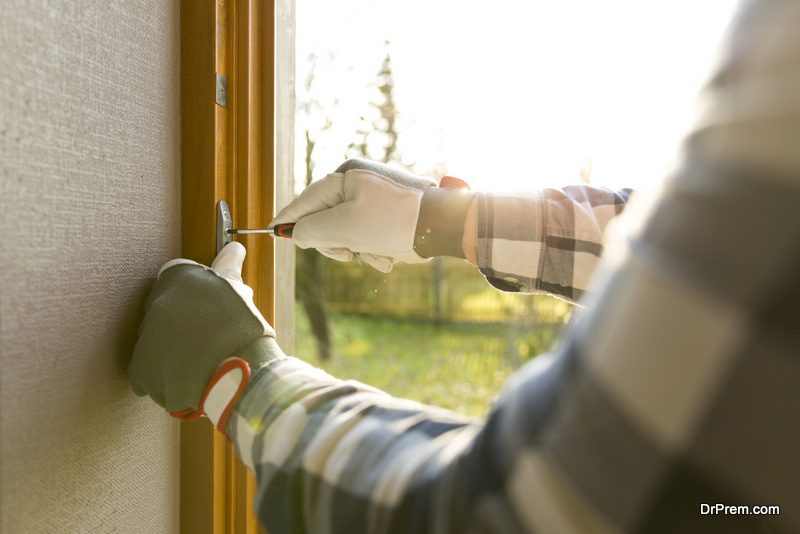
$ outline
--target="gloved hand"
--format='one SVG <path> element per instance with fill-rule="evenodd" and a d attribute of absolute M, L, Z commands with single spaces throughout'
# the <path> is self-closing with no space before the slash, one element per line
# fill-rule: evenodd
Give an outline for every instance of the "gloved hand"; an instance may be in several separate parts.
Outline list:
<path fill-rule="evenodd" d="M 323 179 L 308 186 L 300 196 L 282 210 L 270 225 L 295 223 L 292 237 L 295 244 L 302 248 L 315 248 L 324 255 L 340 261 L 350 261 L 355 253 L 365 262 L 380 271 L 389 272 L 395 262 L 416 263 L 426 261 L 434 255 L 452 255 L 462 257 L 461 238 L 466 209 L 473 195 L 462 188 L 440 189 L 434 181 L 382 164 L 359 159 L 350 159 Z"/>
<path fill-rule="evenodd" d="M 243 390 L 251 373 L 270 360 L 283 354 L 274 339 L 274 331 L 253 303 L 253 290 L 242 282 L 241 271 L 246 252 L 241 243 L 233 242 L 224 247 L 209 268 L 185 258 L 173 260 L 162 266 L 145 304 L 144 312 L 128 373 L 134 391 L 139 395 L 148 395 L 173 415 L 182 419 L 193 419 L 205 413 L 223 430 L 230 409 Z"/>

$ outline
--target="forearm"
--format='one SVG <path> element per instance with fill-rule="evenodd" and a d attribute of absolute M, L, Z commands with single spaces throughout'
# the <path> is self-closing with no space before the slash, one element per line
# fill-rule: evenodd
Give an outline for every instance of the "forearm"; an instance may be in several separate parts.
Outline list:
<path fill-rule="evenodd" d="M 572 300 L 577 300 L 586 292 L 590 278 L 598 263 L 603 250 L 603 237 L 608 223 L 622 211 L 631 193 L 628 189 L 616 191 L 588 186 L 569 186 L 561 189 L 546 189 L 528 194 L 505 195 L 486 193 L 478 194 L 470 204 L 465 218 L 462 246 L 465 258 L 479 267 L 490 283 L 503 290 L 532 293 L 543 292 L 554 294 Z"/>
<path fill-rule="evenodd" d="M 597 532 L 665 529 L 679 532 L 698 529 L 698 503 L 770 503 L 790 512 L 794 473 L 785 462 L 798 447 L 797 427 L 785 402 L 797 388 L 789 357 L 796 337 L 796 295 L 797 231 L 787 232 L 786 220 L 796 229 L 798 192 L 695 159 L 689 163 L 658 206 L 623 241 L 627 253 L 605 258 L 603 290 L 592 308 L 576 323 L 548 367 L 535 360 L 513 378 L 484 426 L 435 408 L 393 398 L 359 383 L 340 381 L 293 358 L 278 355 L 254 375 L 227 428 L 244 461 L 256 470 L 259 486 L 258 513 L 270 532 L 442 532 Z M 774 236 L 760 242 L 756 258 L 741 261 L 738 240 L 721 238 L 732 223 L 740 236 L 757 241 L 760 235 Z M 767 519 L 779 530 L 797 526 L 797 516 L 789 513 Z M 701 525 L 706 532 L 729 532 L 734 524 L 716 518 Z M 759 517 L 741 517 L 737 522 L 752 531 Z M 775 424 L 765 423 L 764 414 L 777 414 Z M 752 319 L 746 312 L 757 307 L 760 316 Z M 764 198 L 765 204 L 751 205 L 752 198 Z M 746 220 L 737 216 L 744 211 L 755 216 Z M 773 473 L 767 484 L 761 473 Z M 741 428 L 760 430 L 741 434 Z"/>
<path fill-rule="evenodd" d="M 256 472 L 259 487 L 258 514 L 270 532 L 379 532 L 382 526 L 410 521 L 409 525 L 396 532 L 420 533 L 428 530 L 427 521 L 420 512 L 427 504 L 419 500 L 400 513 L 403 501 L 422 480 L 439 475 L 448 458 L 466 446 L 478 429 L 470 420 L 443 410 L 393 398 L 377 390 L 356 382 L 338 380 L 294 358 L 280 356 L 255 373 L 243 398 L 239 401 L 228 425 L 228 432 L 243 461 Z"/>
<path fill-rule="evenodd" d="M 473 265 L 477 265 L 477 201 L 474 197 L 468 206 L 465 218 L 463 234 L 461 246 L 465 259 Z"/>

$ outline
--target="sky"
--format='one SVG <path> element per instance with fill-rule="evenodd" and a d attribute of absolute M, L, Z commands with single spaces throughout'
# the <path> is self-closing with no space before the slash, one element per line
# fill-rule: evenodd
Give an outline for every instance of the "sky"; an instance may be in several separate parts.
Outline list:
<path fill-rule="evenodd" d="M 404 164 L 420 174 L 443 172 L 466 179 L 475 189 L 502 191 L 526 190 L 577 183 L 580 169 L 591 162 L 591 184 L 613 187 L 649 188 L 662 180 L 674 159 L 683 133 L 690 125 L 696 97 L 717 54 L 720 40 L 736 5 L 736 0 L 675 0 L 657 3 L 628 0 L 493 1 L 449 0 L 298 0 L 296 21 L 297 97 L 295 170 L 298 183 L 304 183 L 305 130 L 315 141 L 315 180 L 339 166 L 363 116 L 371 112 L 369 102 L 377 99 L 374 80 L 388 49 L 392 58 L 398 114 L 399 150 Z"/>

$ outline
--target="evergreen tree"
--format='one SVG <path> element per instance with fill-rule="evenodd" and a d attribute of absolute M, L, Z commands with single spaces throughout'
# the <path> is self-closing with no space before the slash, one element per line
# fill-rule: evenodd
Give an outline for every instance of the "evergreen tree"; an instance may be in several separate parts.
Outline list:
<path fill-rule="evenodd" d="M 385 42 L 386 52 L 384 59 L 376 77 L 374 85 L 380 96 L 379 101 L 370 102 L 370 107 L 377 111 L 377 117 L 371 121 L 365 116 L 361 116 L 362 124 L 356 132 L 357 139 L 348 146 L 347 157 L 355 156 L 387 163 L 400 161 L 397 148 L 398 140 L 398 133 L 396 129 L 396 123 L 398 114 L 394 97 L 395 82 L 393 76 L 390 48 L 390 42 Z M 378 143 L 373 143 L 369 141 L 377 138 Z"/>

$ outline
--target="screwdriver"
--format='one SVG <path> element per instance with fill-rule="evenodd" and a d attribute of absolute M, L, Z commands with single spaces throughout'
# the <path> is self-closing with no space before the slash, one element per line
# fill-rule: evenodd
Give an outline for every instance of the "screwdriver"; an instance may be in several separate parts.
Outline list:
<path fill-rule="evenodd" d="M 270 229 L 236 229 L 228 228 L 224 231 L 229 235 L 254 234 L 270 234 L 274 237 L 291 238 L 295 224 L 293 223 L 288 223 L 284 224 L 279 224 Z"/>

